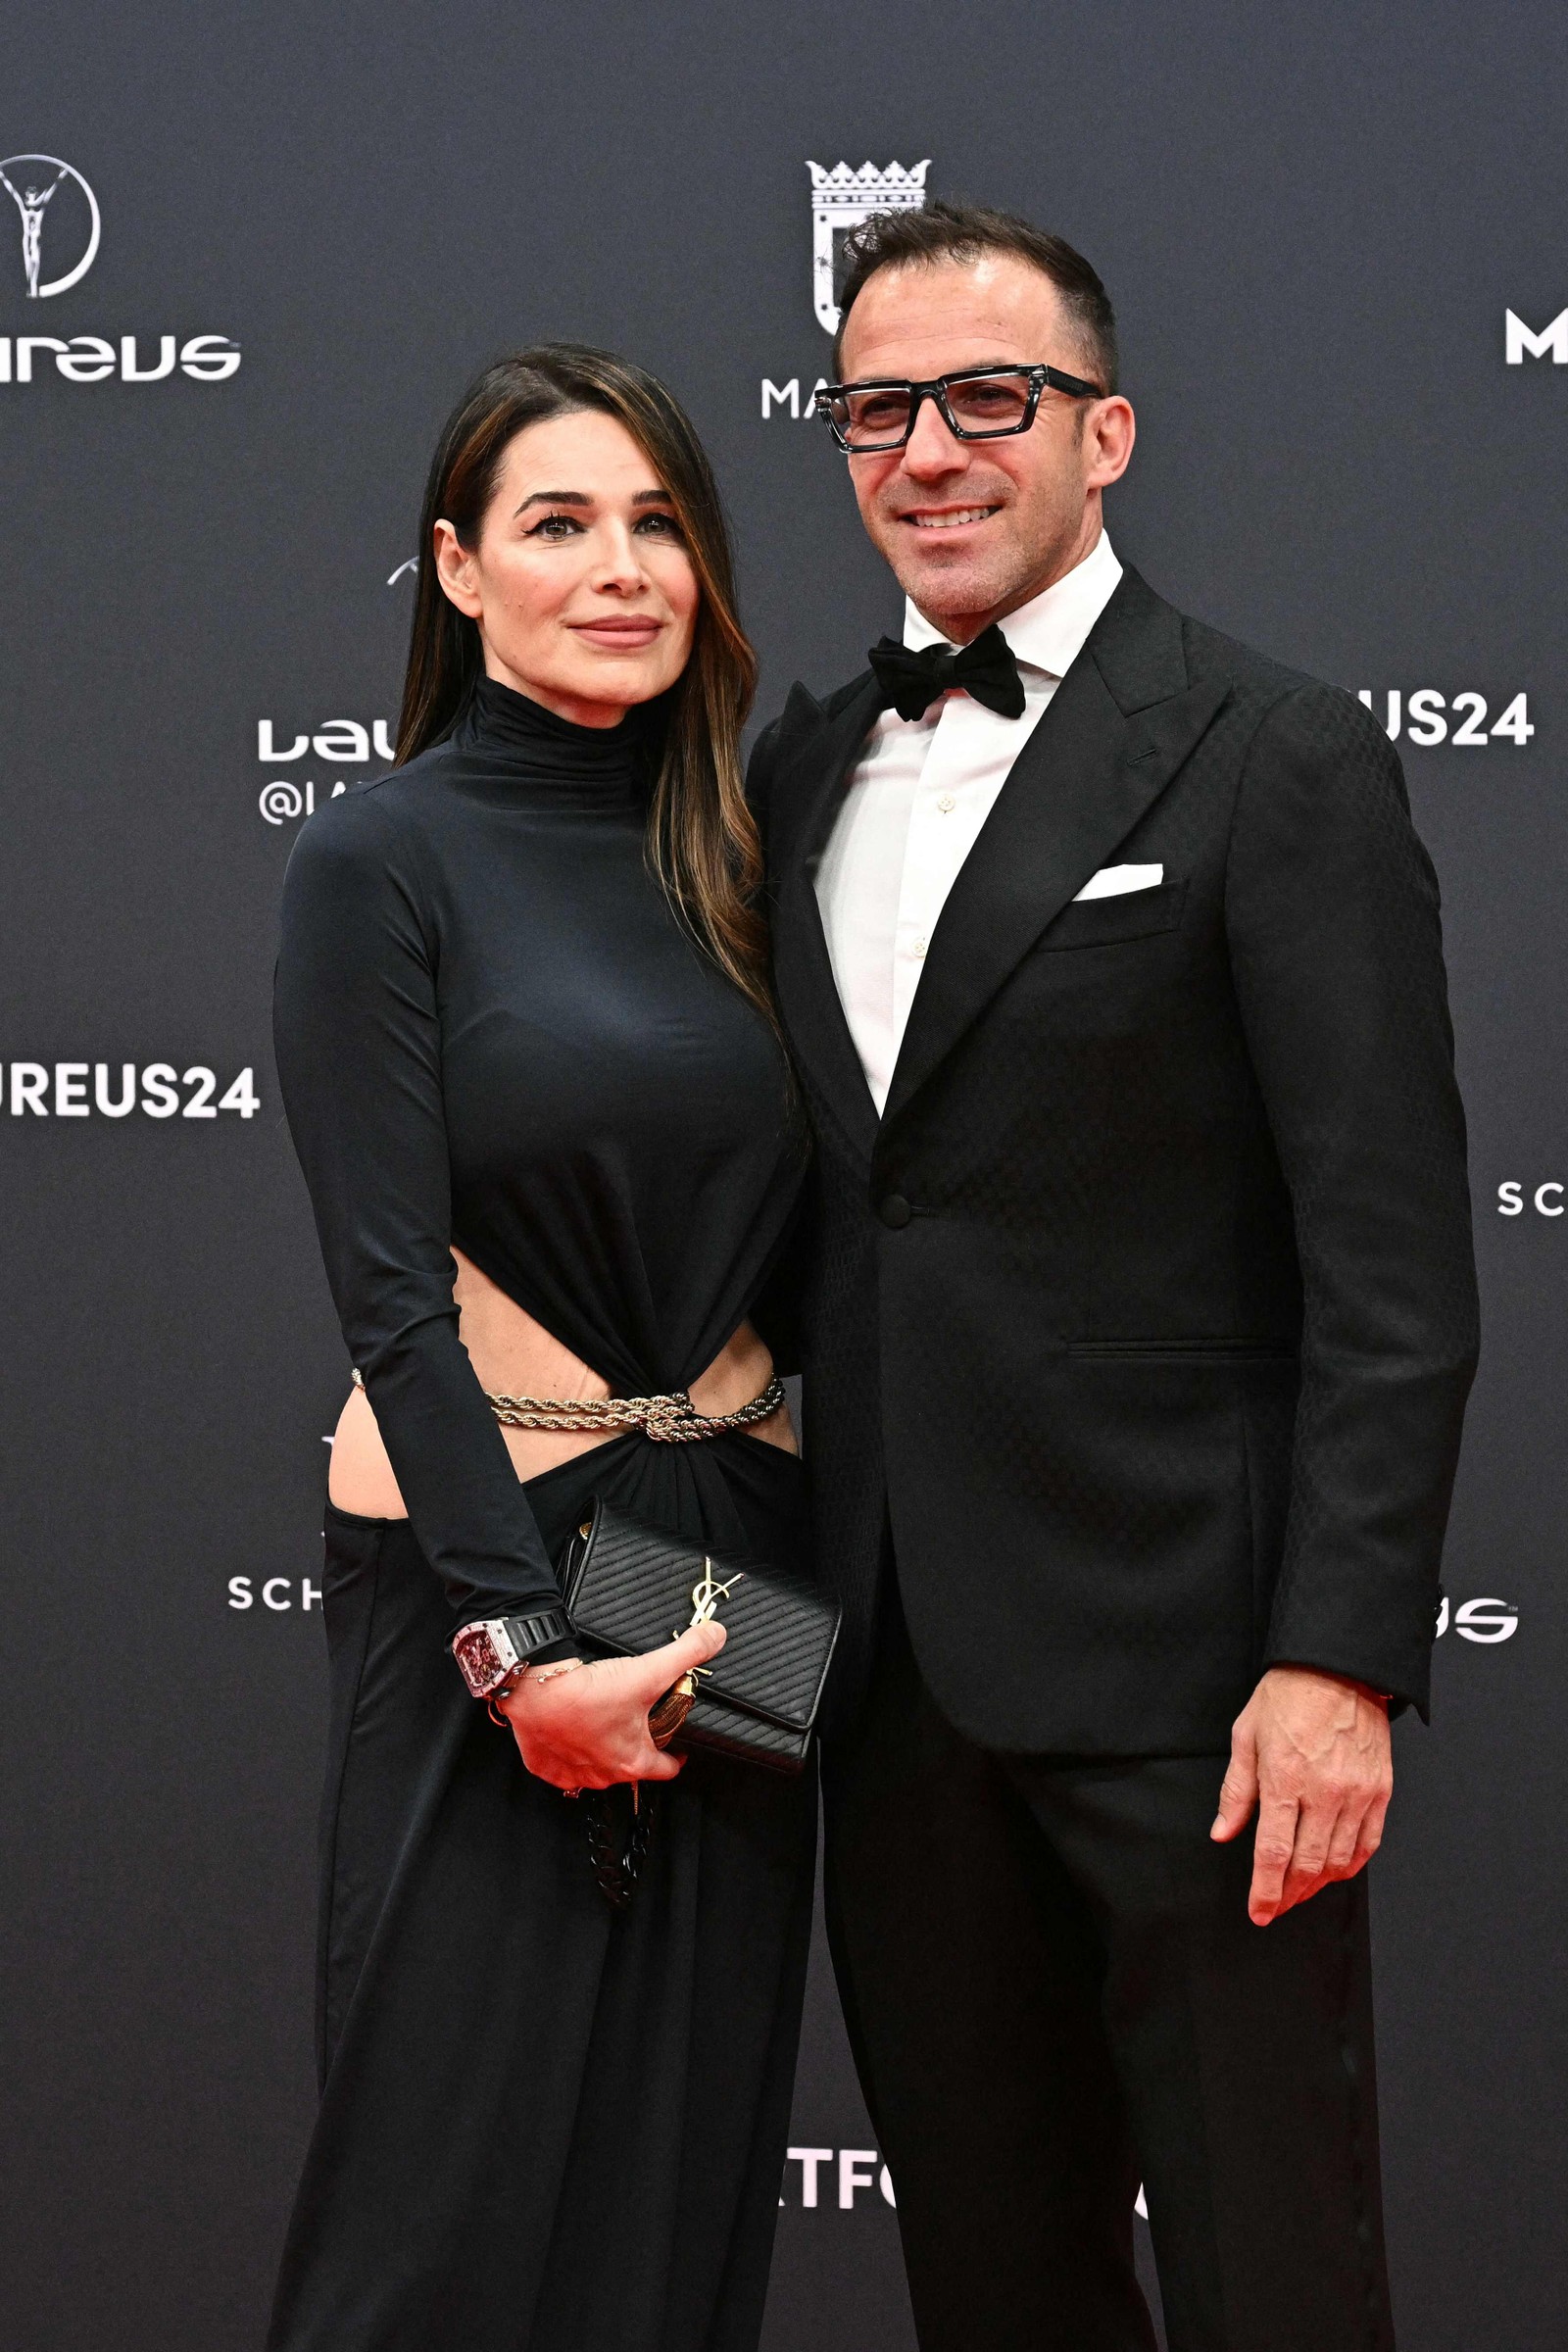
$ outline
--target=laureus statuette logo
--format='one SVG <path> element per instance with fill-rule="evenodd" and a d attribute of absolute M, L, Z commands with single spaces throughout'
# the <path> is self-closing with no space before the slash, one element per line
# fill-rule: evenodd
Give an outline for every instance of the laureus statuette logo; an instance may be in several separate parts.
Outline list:
<path fill-rule="evenodd" d="M 63 159 L 37 154 L 21 154 L 0 161 L 0 188 L 12 199 L 20 216 L 22 262 L 28 299 L 58 296 L 76 284 L 90 269 L 100 244 L 101 222 L 96 196 L 82 175 Z M 58 274 L 45 278 L 45 266 L 54 268 Z M 67 268 L 67 256 L 74 251 L 77 258 Z"/>
<path fill-rule="evenodd" d="M 838 296 L 842 276 L 841 258 L 844 235 L 875 212 L 924 208 L 926 175 L 930 158 L 906 170 L 895 161 L 882 171 L 867 161 L 858 172 L 842 162 L 831 170 L 809 162 L 813 224 L 812 272 L 814 311 L 820 324 L 829 334 L 837 332 L 840 316 Z"/>

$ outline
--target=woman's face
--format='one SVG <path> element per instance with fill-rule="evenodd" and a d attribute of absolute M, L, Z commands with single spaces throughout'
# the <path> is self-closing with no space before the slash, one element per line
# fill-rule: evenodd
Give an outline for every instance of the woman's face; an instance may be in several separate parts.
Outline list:
<path fill-rule="evenodd" d="M 607 726 L 675 683 L 689 659 L 700 601 L 700 587 L 672 503 L 645 453 L 618 419 L 600 412 L 582 410 L 523 427 L 506 447 L 495 491 L 473 548 L 465 550 L 448 520 L 435 523 L 434 559 L 445 595 L 479 627 L 486 674 L 576 724 Z"/>

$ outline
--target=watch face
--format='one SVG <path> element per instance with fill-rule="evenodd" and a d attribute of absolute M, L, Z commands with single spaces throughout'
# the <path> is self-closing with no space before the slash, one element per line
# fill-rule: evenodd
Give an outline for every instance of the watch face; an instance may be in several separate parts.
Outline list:
<path fill-rule="evenodd" d="M 506 1670 L 487 1624 L 478 1624 L 465 1629 L 453 1642 L 453 1653 L 472 1693 L 483 1696 L 503 1676 Z"/>

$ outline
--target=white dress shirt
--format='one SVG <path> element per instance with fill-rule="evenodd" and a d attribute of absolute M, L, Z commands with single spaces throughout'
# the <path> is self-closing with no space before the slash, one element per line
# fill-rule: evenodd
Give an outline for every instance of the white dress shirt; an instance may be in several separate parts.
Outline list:
<path fill-rule="evenodd" d="M 929 942 L 946 900 L 1016 759 L 1123 575 L 1104 534 L 1076 567 L 1003 620 L 1002 629 L 1018 662 L 1026 709 L 1016 720 L 1002 716 L 959 691 L 949 692 L 915 721 L 883 710 L 851 776 L 814 882 L 836 984 L 878 1113 L 882 1112 Z M 949 642 L 907 602 L 903 643 L 913 650 Z"/>

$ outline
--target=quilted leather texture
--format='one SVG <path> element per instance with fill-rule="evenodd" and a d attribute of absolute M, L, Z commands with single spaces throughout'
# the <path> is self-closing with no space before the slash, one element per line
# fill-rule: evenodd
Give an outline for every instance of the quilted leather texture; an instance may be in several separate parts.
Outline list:
<path fill-rule="evenodd" d="M 710 1566 L 715 1581 L 734 1583 L 716 1612 L 729 1637 L 681 1734 L 683 1743 L 705 1736 L 715 1745 L 804 1756 L 838 1632 L 839 1606 L 799 1574 L 760 1562 L 724 1558 L 599 1501 L 587 1540 L 575 1539 L 562 1565 L 567 1612 L 584 1639 L 626 1655 L 660 1647 L 691 1622 L 694 1591 Z"/>
<path fill-rule="evenodd" d="M 745 1714 L 705 1693 L 695 1703 L 675 1742 L 678 1748 L 702 1747 L 785 1772 L 799 1772 L 806 1762 L 811 1736 L 810 1730 L 787 1730 L 758 1715 Z"/>

